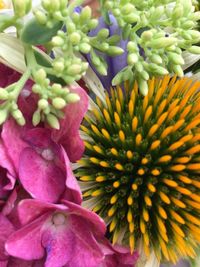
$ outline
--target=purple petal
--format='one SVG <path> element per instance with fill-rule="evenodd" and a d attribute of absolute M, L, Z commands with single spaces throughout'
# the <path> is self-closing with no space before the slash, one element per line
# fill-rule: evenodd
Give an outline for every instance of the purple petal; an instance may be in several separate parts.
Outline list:
<path fill-rule="evenodd" d="M 83 118 L 88 108 L 88 98 L 86 92 L 80 87 L 75 87 L 70 89 L 72 93 L 76 93 L 80 96 L 80 100 L 76 103 L 67 105 L 66 109 L 65 110 L 65 118 L 61 121 L 60 126 L 60 130 L 54 130 L 52 133 L 52 139 L 56 142 L 60 144 L 64 147 L 71 162 L 74 162 L 78 160 L 82 155 L 84 151 L 84 146 L 83 142 L 80 137 L 79 132 L 79 128 Z"/>
<path fill-rule="evenodd" d="M 54 202 L 58 201 L 58 200 L 65 189 L 65 176 L 62 170 L 52 161 L 48 161 L 43 158 L 36 152 L 31 148 L 27 148 L 23 150 L 20 156 L 19 173 L 19 178 L 24 188 L 30 193 L 33 198 L 37 198 L 45 201 Z"/>
<path fill-rule="evenodd" d="M 30 260 L 39 259 L 43 258 L 45 252 L 43 246 L 42 248 L 41 239 L 41 228 L 42 226 L 49 216 L 48 212 L 38 219 L 10 235 L 10 236 L 7 241 L 5 246 L 6 250 L 10 255 L 26 260 Z"/>

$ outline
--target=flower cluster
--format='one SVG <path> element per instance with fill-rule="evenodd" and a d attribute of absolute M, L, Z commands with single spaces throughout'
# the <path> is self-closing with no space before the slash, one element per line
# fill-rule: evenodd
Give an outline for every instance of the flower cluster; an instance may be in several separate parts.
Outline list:
<path fill-rule="evenodd" d="M 20 127 L 11 117 L 3 126 L 1 130 L 0 147 L 0 170 L 1 174 L 0 185 L 0 266 L 22 266 L 26 267 L 33 266 L 73 267 L 120 266 L 132 267 L 137 258 L 137 254 L 131 254 L 128 249 L 117 246 L 112 246 L 105 238 L 105 225 L 102 219 L 92 212 L 81 207 L 82 199 L 80 189 L 71 169 L 70 162 L 74 162 L 80 158 L 84 148 L 78 132 L 79 126 L 88 107 L 88 99 L 84 90 L 79 87 L 71 87 L 69 92 L 78 94 L 81 100 L 78 104 L 70 104 L 64 111 L 65 115 L 62 121 L 60 130 L 53 130 L 45 124 L 40 124 L 37 128 L 32 125 L 31 119 L 37 100 L 31 90 L 32 82 L 28 81 L 23 89 L 20 95 L 18 104 L 23 111 L 27 122 L 26 126 Z M 1 85 L 7 85 L 17 79 L 20 75 L 1 64 L 1 74 L 4 74 L 0 80 Z"/>

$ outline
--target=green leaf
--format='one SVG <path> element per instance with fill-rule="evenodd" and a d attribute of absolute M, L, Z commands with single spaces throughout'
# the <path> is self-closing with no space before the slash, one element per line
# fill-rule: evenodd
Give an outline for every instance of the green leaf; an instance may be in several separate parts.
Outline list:
<path fill-rule="evenodd" d="M 48 28 L 48 27 L 44 25 L 40 25 L 36 20 L 35 17 L 28 22 L 22 31 L 21 38 L 22 41 L 29 44 L 36 45 L 41 45 L 51 41 L 52 37 L 56 35 L 57 31 L 60 30 L 63 24 L 62 22 L 56 22 L 52 28 Z"/>

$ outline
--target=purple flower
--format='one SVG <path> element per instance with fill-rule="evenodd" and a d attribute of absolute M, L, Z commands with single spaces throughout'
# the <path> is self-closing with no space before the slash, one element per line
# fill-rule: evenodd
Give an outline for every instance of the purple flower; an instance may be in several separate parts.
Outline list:
<path fill-rule="evenodd" d="M 101 53 L 98 53 L 104 58 L 108 65 L 107 76 L 103 76 L 98 73 L 95 69 L 95 66 L 94 69 L 95 72 L 99 78 L 105 89 L 109 90 L 112 84 L 112 80 L 116 75 L 117 73 L 127 66 L 127 53 L 126 48 L 128 41 L 129 40 L 122 40 L 121 38 L 121 40 L 117 45 L 122 48 L 125 52 L 121 55 L 113 57 L 105 55 L 101 55 Z M 99 31 L 104 28 L 108 29 L 110 34 L 110 36 L 117 34 L 117 35 L 121 36 L 121 31 L 115 18 L 111 13 L 109 16 L 111 24 L 112 25 L 107 25 L 105 22 L 103 17 L 100 17 L 98 27 L 90 32 L 89 36 L 96 36 Z M 92 67 L 93 67 L 90 57 L 88 54 L 87 58 Z"/>
<path fill-rule="evenodd" d="M 64 204 L 56 205 L 37 200 L 27 199 L 19 203 L 18 210 L 19 217 L 22 227 L 18 230 L 12 233 L 8 238 L 6 244 L 6 250 L 9 255 L 26 260 L 38 260 L 46 258 L 44 266 L 47 267 L 97 267 L 102 261 L 104 257 L 103 251 L 96 240 L 101 239 L 105 232 L 105 225 L 102 220 L 95 214 L 77 205 L 64 200 Z"/>

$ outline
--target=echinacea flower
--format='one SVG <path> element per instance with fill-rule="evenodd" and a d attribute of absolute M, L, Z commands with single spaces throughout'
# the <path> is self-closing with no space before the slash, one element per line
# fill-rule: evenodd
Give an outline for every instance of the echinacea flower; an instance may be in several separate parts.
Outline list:
<path fill-rule="evenodd" d="M 77 173 L 83 193 L 84 201 L 84 206 L 90 208 L 102 217 L 108 225 L 109 236 L 113 243 L 119 242 L 129 245 L 132 252 L 137 244 L 142 242 L 145 253 L 149 255 L 152 249 L 158 258 L 176 263 L 181 256 L 195 257 L 194 249 L 200 241 L 200 216 L 199 212 L 200 204 L 199 190 L 200 186 L 199 178 L 200 168 L 200 132 L 198 126 L 200 122 L 200 103 L 199 82 L 194 83 L 188 78 L 178 79 L 166 76 L 162 79 L 153 79 L 148 82 L 149 91 L 147 96 L 143 97 L 138 91 L 137 83 L 132 87 L 126 84 L 124 93 L 120 87 L 111 90 L 110 95 L 102 90 L 98 91 L 98 96 L 94 102 L 91 99 L 91 108 L 88 112 L 82 125 L 82 136 L 85 141 L 86 150 L 83 157 L 77 164 Z"/>

